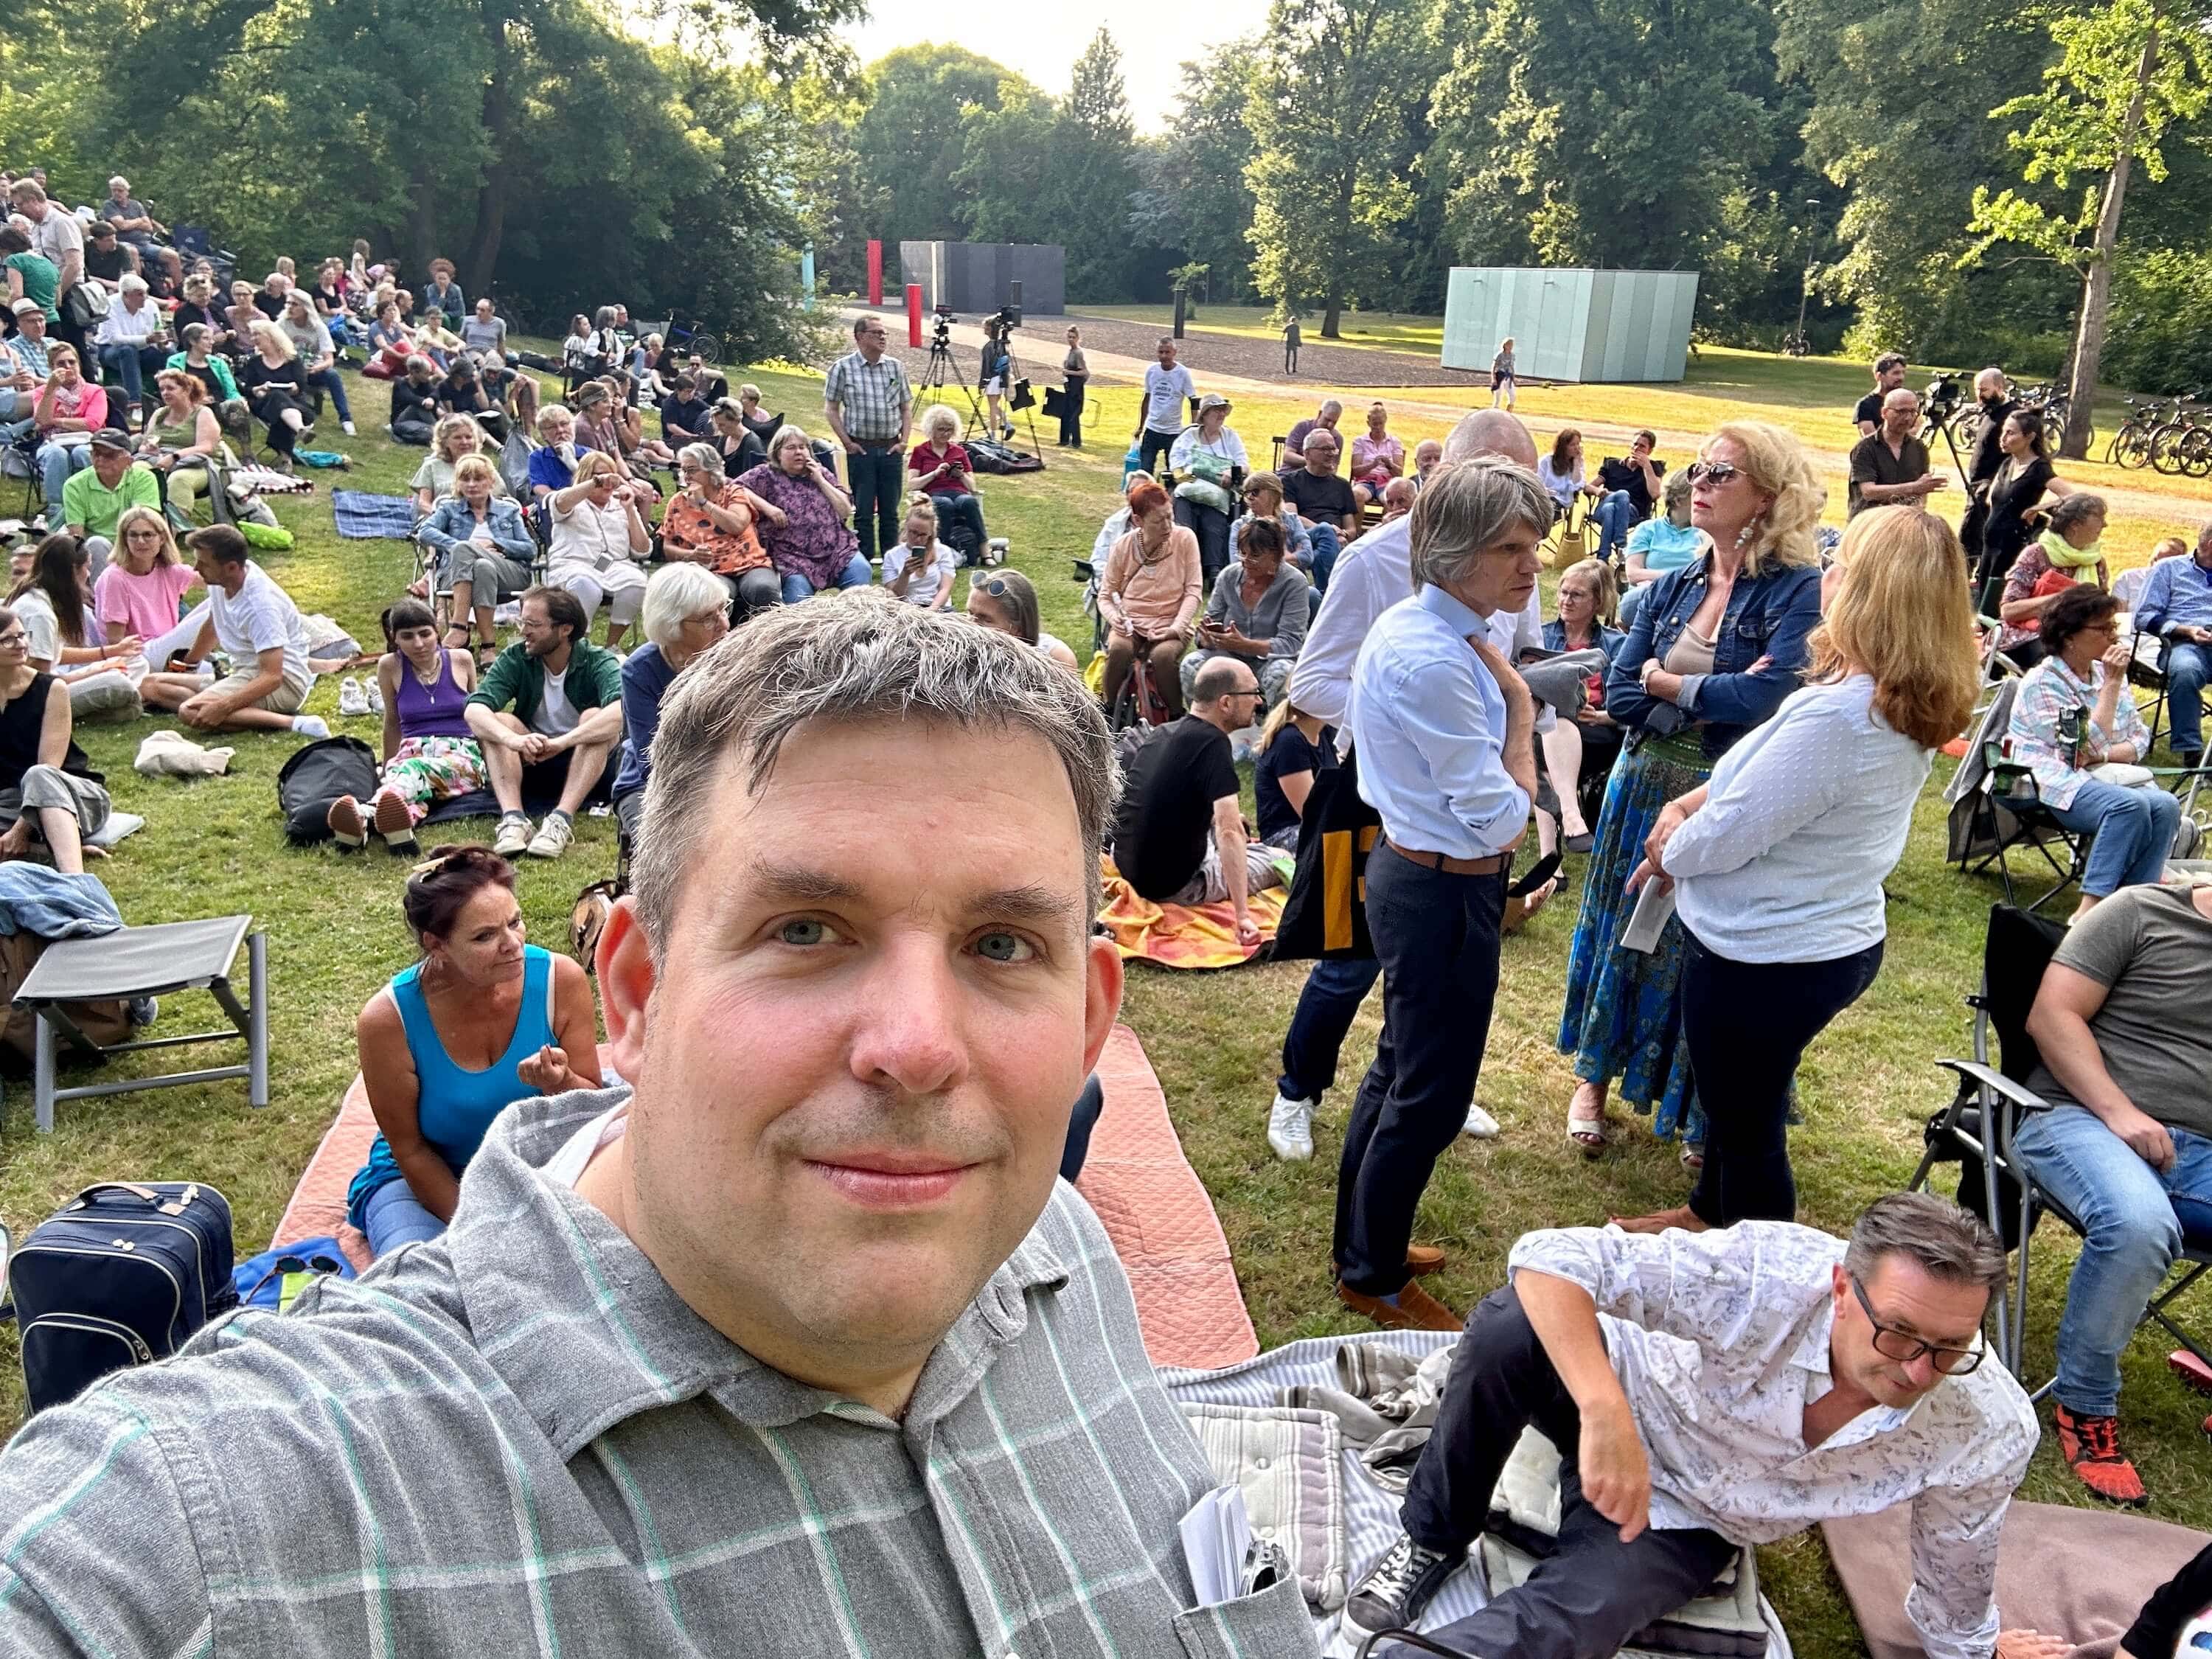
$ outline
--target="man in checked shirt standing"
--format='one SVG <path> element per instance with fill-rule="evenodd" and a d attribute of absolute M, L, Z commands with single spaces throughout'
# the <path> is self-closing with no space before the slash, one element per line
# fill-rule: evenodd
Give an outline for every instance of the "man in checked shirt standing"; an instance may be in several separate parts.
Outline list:
<path fill-rule="evenodd" d="M 825 385 L 825 410 L 829 425 L 847 453 L 848 480 L 853 495 L 854 525 L 860 555 L 872 562 L 899 540 L 903 514 L 902 496 L 913 398 L 902 362 L 888 353 L 889 331 L 881 317 L 864 314 L 853 325 L 856 349 L 838 359 L 830 368 Z"/>

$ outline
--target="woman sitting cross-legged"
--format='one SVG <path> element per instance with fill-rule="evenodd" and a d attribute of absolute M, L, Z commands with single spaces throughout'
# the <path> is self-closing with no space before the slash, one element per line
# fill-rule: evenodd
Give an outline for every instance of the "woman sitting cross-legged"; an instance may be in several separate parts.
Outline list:
<path fill-rule="evenodd" d="M 24 859 L 34 844 L 44 843 L 58 871 L 82 874 L 85 853 L 83 837 L 98 834 L 112 813 L 112 804 L 101 778 L 74 741 L 70 695 L 56 679 L 30 665 L 30 636 L 15 611 L 0 605 L 0 860 Z"/>
<path fill-rule="evenodd" d="M 647 574 L 641 566 L 651 550 L 651 536 L 611 456 L 587 451 L 579 458 L 574 483 L 553 494 L 548 504 L 552 532 L 545 584 L 573 592 L 584 608 L 587 623 L 603 599 L 610 609 L 605 643 L 609 649 L 619 648 L 636 617 L 647 589 Z"/>
<path fill-rule="evenodd" d="M 439 385 L 435 367 L 428 357 L 412 354 L 405 359 L 403 370 L 392 382 L 388 431 L 395 441 L 409 445 L 431 445 L 441 416 L 436 399 Z"/>
<path fill-rule="evenodd" d="M 852 499 L 813 455 L 808 434 L 796 426 L 780 427 L 769 444 L 769 460 L 734 481 L 783 515 L 781 522 L 763 514 L 762 542 L 781 580 L 783 601 L 794 604 L 833 586 L 840 588 L 868 586 L 873 576 L 868 561 L 860 554 L 850 522 Z"/>
<path fill-rule="evenodd" d="M 512 866 L 484 848 L 440 847 L 410 877 L 402 904 L 422 957 L 371 998 L 358 1018 L 356 1031 L 362 1075 L 380 1133 L 348 1191 L 348 1220 L 366 1235 L 374 1256 L 442 1235 L 458 1200 L 459 1179 L 497 1114 L 516 1099 L 600 1085 L 592 993 L 584 970 L 570 957 L 528 945 Z"/>
<path fill-rule="evenodd" d="M 1601 668 L 1589 678 L 1587 701 L 1568 718 L 1559 719 L 1539 738 L 1547 776 L 1557 798 L 1565 852 L 1589 853 L 1595 840 L 1579 807 L 1579 787 L 1584 771 L 1596 767 L 1609 769 L 1621 745 L 1621 728 L 1604 710 L 1604 672 Z M 1553 653 L 1598 648 L 1609 658 L 1626 635 L 1614 625 L 1614 589 L 1611 566 L 1590 557 L 1571 565 L 1559 578 L 1556 618 L 1542 626 L 1543 649 Z"/>
<path fill-rule="evenodd" d="M 376 665 L 384 708 L 381 783 L 366 808 L 351 795 L 341 795 L 331 806 L 325 821 L 343 849 L 363 847 L 371 831 L 381 836 L 393 855 L 412 855 L 416 849 L 414 828 L 438 802 L 479 792 L 488 787 L 483 757 L 462 711 L 476 682 L 473 660 L 466 650 L 441 645 L 433 611 L 420 600 L 407 599 L 387 608 L 380 617 L 386 649 Z"/>
<path fill-rule="evenodd" d="M 2132 645 L 2118 636 L 2118 599 L 2095 586 L 2078 583 L 2062 592 L 2042 614 L 2039 633 L 2045 657 L 2024 676 L 2015 696 L 2008 732 L 2013 763 L 2027 768 L 2042 803 L 2069 830 L 2094 833 L 2075 916 L 2084 915 L 2119 887 L 2160 882 L 2180 819 L 2180 801 L 2141 774 L 2137 787 L 2101 772 L 2105 767 L 2142 763 L 2149 751 L 2149 735 L 2126 687 Z"/>
<path fill-rule="evenodd" d="M 89 581 L 89 555 L 85 541 L 65 532 L 46 537 L 35 548 L 29 573 L 15 583 L 6 602 L 28 635 L 27 661 L 33 670 L 50 674 L 66 689 L 75 720 L 102 716 L 134 718 L 143 710 L 136 683 L 122 670 L 142 652 L 141 640 L 130 636 L 111 646 L 95 620 Z"/>
<path fill-rule="evenodd" d="M 652 743 L 657 730 L 661 706 L 680 672 L 727 635 L 731 598 L 722 579 L 699 564 L 678 562 L 662 567 L 648 582 L 640 624 L 647 641 L 626 659 L 621 672 L 624 743 L 611 792 L 616 815 L 624 835 L 634 843 L 641 824 L 645 790 L 650 778 Z"/>
<path fill-rule="evenodd" d="M 535 548 L 514 501 L 497 494 L 497 473 L 489 459 L 471 454 L 455 464 L 454 493 L 443 498 L 416 532 L 416 540 L 437 555 L 437 586 L 453 595 L 447 646 L 467 647 L 472 611 L 481 653 L 496 653 L 494 608 L 501 600 L 519 596 L 531 584 Z"/>

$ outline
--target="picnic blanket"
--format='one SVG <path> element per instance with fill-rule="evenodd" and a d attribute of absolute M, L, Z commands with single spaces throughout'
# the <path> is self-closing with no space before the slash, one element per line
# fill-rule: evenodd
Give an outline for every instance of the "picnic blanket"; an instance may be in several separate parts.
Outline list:
<path fill-rule="evenodd" d="M 1134 1031 L 1117 1024 L 1097 1066 L 1105 1101 L 1079 1187 L 1104 1223 L 1130 1280 L 1148 1353 L 1158 1364 L 1218 1365 L 1253 1356 L 1258 1342 L 1231 1266 L 1229 1249 L 1205 1189 L 1182 1153 L 1156 1077 Z M 365 1237 L 345 1223 L 346 1190 L 378 1133 L 364 1086 L 357 1074 L 292 1196 L 270 1242 L 276 1246 L 318 1236 L 335 1237 L 357 1268 L 369 1261 Z M 611 1077 L 611 1051 L 601 1048 L 602 1072 Z"/>
<path fill-rule="evenodd" d="M 411 539 L 416 519 L 410 498 L 341 489 L 333 491 L 331 498 L 337 532 L 342 538 L 352 539 L 380 538 Z"/>
<path fill-rule="evenodd" d="M 1273 939 L 1288 894 L 1279 886 L 1250 896 L 1249 908 L 1261 933 L 1259 945 L 1248 950 L 1236 939 L 1233 908 L 1226 902 L 1194 907 L 1156 903 L 1139 896 L 1118 872 L 1109 856 L 1101 855 L 1105 902 L 1100 919 L 1110 930 L 1124 960 L 1140 958 L 1172 969 L 1233 968 L 1261 954 Z"/>
<path fill-rule="evenodd" d="M 1996 1598 L 2002 1624 L 2008 1628 L 2030 1628 L 2073 1642 L 2073 1659 L 2113 1659 L 2118 1643 L 2153 1592 L 2211 1541 L 2205 1534 L 2137 1514 L 2014 1501 L 2006 1513 L 2000 1545 Z M 1902 1609 L 1911 1577 L 1909 1510 L 1900 1507 L 1876 1515 L 1824 1522 L 1824 1537 L 1872 1659 L 1921 1659 L 1923 1645 Z"/>

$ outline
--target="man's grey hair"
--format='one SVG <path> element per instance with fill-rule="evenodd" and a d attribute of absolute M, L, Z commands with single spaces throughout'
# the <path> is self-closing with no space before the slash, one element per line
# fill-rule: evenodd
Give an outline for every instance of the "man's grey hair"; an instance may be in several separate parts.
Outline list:
<path fill-rule="evenodd" d="M 2081 520 L 2106 516 L 2109 510 L 2105 498 L 2093 493 L 2077 490 L 2060 498 L 2049 508 L 2047 521 L 2049 529 L 2062 535 Z"/>
<path fill-rule="evenodd" d="M 1443 461 L 1446 465 L 1481 458 L 1496 458 L 1524 468 L 1533 476 L 1538 465 L 1538 451 L 1528 429 L 1516 416 L 1499 409 L 1478 410 L 1462 418 L 1444 442 Z"/>
<path fill-rule="evenodd" d="M 718 477 L 724 474 L 724 456 L 716 447 L 702 441 L 695 441 L 683 445 L 676 455 L 678 465 L 688 464 L 696 466 L 711 476 Z"/>
<path fill-rule="evenodd" d="M 118 290 L 125 293 L 143 294 L 149 292 L 149 286 L 144 279 L 134 272 L 123 274 L 118 283 Z"/>
<path fill-rule="evenodd" d="M 1533 470 L 1505 461 L 1486 458 L 1446 465 L 1422 488 L 1410 517 L 1411 574 L 1416 589 L 1431 583 L 1450 589 L 1466 577 L 1479 559 L 1515 528 L 1525 526 L 1540 537 L 1549 532 L 1555 516 L 1555 503 Z"/>
<path fill-rule="evenodd" d="M 120 174 L 111 178 L 107 182 L 109 189 L 121 184 L 127 191 L 129 187 L 129 181 Z"/>
<path fill-rule="evenodd" d="M 1960 1206 L 1926 1192 L 1893 1193 L 1870 1204 L 1853 1226 L 1843 1265 L 1863 1285 L 1870 1279 L 1887 1256 L 1905 1255 L 1939 1282 L 1978 1287 L 1993 1293 L 2003 1287 L 2007 1278 L 2007 1260 L 2002 1244 L 1987 1224 Z"/>
<path fill-rule="evenodd" d="M 956 617 L 919 609 L 872 587 L 817 598 L 755 617 L 688 667 L 665 701 L 651 751 L 651 775 L 633 873 L 636 908 L 656 963 L 663 957 L 693 865 L 721 866 L 728 848 L 710 836 L 708 805 L 721 777 L 736 769 L 756 795 L 769 783 L 782 745 L 806 725 L 894 719 L 1042 738 L 1059 757 L 1073 794 L 1084 860 L 1087 917 L 1095 918 L 1100 902 L 1099 855 L 1121 781 L 1103 713 L 1080 681 L 1030 646 Z"/>
<path fill-rule="evenodd" d="M 678 643 L 684 623 L 712 610 L 728 608 L 731 592 L 722 578 L 697 562 L 672 562 L 654 573 L 647 586 L 639 622 L 645 636 L 665 651 Z"/>
<path fill-rule="evenodd" d="M 1323 401 L 1318 407 L 1317 415 L 1325 416 L 1332 412 L 1340 415 L 1342 411 L 1342 404 L 1339 399 L 1330 398 Z"/>

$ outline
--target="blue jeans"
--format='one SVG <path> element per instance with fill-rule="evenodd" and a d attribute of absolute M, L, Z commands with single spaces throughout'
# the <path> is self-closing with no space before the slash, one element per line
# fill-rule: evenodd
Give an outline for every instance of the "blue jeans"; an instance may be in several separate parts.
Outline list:
<path fill-rule="evenodd" d="M 1285 1098 L 1317 1103 L 1334 1082 L 1340 1048 L 1360 1006 L 1381 975 L 1380 962 L 1372 958 L 1316 961 L 1301 993 L 1282 1047 L 1282 1072 L 1278 1082 L 1278 1092 Z"/>
<path fill-rule="evenodd" d="M 872 562 L 880 548 L 887 548 L 897 539 L 903 512 L 904 459 L 894 440 L 872 447 L 871 440 L 857 440 L 863 447 L 846 456 L 847 474 L 854 500 L 854 523 L 862 558 Z"/>
<path fill-rule="evenodd" d="M 1325 593 L 1333 568 L 1341 550 L 1339 531 L 1334 525 L 1322 523 L 1311 526 L 1310 529 L 1311 574 L 1316 592 Z"/>
<path fill-rule="evenodd" d="M 89 464 L 90 447 L 88 443 L 64 444 L 49 441 L 40 447 L 36 456 L 41 471 L 42 489 L 49 523 L 58 528 L 62 521 L 64 489 L 70 476 Z"/>
<path fill-rule="evenodd" d="M 872 572 L 866 558 L 857 552 L 836 575 L 830 585 L 841 589 L 871 585 Z M 810 579 L 803 574 L 786 572 L 781 574 L 782 599 L 787 605 L 798 603 L 811 596 L 816 591 Z"/>
<path fill-rule="evenodd" d="M 386 1183 L 369 1195 L 363 1207 L 363 1231 L 374 1260 L 404 1245 L 435 1238 L 446 1232 L 447 1225 L 422 1205 L 404 1177 Z"/>
<path fill-rule="evenodd" d="M 2208 647 L 2177 641 L 2169 647 L 2166 669 L 2170 721 L 2169 745 L 2179 756 L 2201 754 L 2203 744 L 2201 729 L 2203 690 L 2212 674 L 2212 656 L 2208 656 Z"/>
<path fill-rule="evenodd" d="M 331 397 L 342 423 L 352 420 L 343 381 L 334 368 L 327 368 L 305 376 L 304 384 L 310 387 L 321 389 Z"/>
<path fill-rule="evenodd" d="M 2094 833 L 2081 885 L 2084 895 L 2102 898 L 2124 886 L 2157 884 L 2161 878 L 2180 819 L 2180 803 L 2175 796 L 2154 786 L 2136 788 L 2120 787 L 2092 779 L 2081 781 L 2069 808 L 2051 808 L 2055 817 L 2070 831 Z"/>
<path fill-rule="evenodd" d="M 2033 1177 L 2083 1224 L 2086 1237 L 2071 1278 L 2057 1340 L 2057 1398 L 2070 1410 L 2084 1415 L 2115 1415 L 2119 1391 L 2118 1357 L 2187 1238 L 2212 1239 L 2212 1139 L 2169 1127 L 2176 1154 L 2172 1167 L 2162 1173 L 2153 1168 L 2091 1111 L 2069 1103 L 2028 1115 L 2014 1138 L 2018 1156 Z"/>
<path fill-rule="evenodd" d="M 145 380 L 165 365 L 169 354 L 164 349 L 120 343 L 102 344 L 96 349 L 102 368 L 116 375 L 127 398 L 135 404 L 145 401 Z"/>
<path fill-rule="evenodd" d="M 937 510 L 941 529 L 957 523 L 965 525 L 975 538 L 977 558 L 981 559 L 988 539 L 980 500 L 970 492 L 933 494 L 931 499 Z"/>
<path fill-rule="evenodd" d="M 1615 546 L 1624 543 L 1629 532 L 1638 521 L 1633 502 L 1626 490 L 1615 490 L 1606 495 L 1599 501 L 1593 515 L 1600 526 L 1601 536 L 1596 557 L 1607 558 Z"/>

